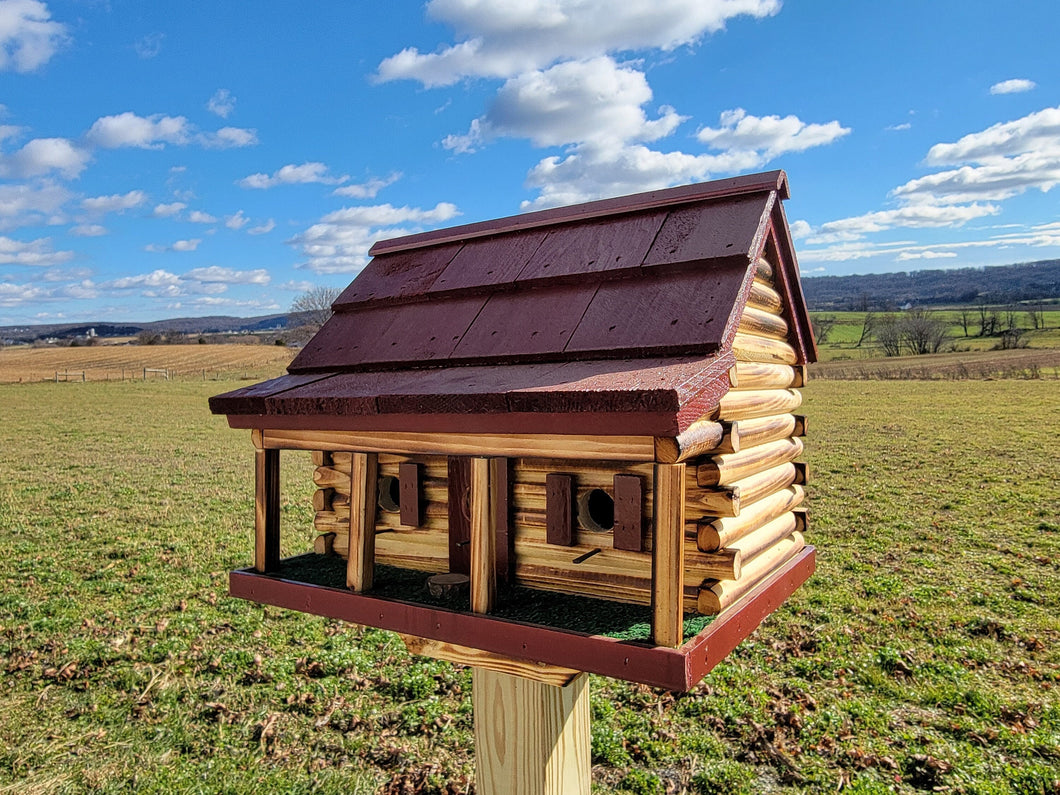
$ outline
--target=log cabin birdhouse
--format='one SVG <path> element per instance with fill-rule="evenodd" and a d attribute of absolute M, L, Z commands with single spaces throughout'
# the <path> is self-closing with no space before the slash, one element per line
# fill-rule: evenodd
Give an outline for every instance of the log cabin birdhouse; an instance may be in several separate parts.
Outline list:
<path fill-rule="evenodd" d="M 786 175 L 776 171 L 550 210 L 377 242 L 372 260 L 334 303 L 334 314 L 279 378 L 214 397 L 210 405 L 236 428 L 251 429 L 256 451 L 256 550 L 254 567 L 232 573 L 231 590 L 236 596 L 401 632 L 416 652 L 465 661 L 513 659 L 561 670 L 586 671 L 678 690 L 689 689 L 813 572 L 814 550 L 804 543 L 801 393 L 807 366 L 816 352 L 782 200 L 788 197 Z M 305 539 L 307 554 L 279 559 L 279 451 L 313 451 L 315 527 L 283 529 Z M 441 587 L 467 581 L 466 590 Z"/>

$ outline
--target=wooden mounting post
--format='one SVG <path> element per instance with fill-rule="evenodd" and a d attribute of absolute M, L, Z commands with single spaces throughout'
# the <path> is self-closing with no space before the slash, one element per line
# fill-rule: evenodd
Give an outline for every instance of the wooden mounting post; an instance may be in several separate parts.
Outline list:
<path fill-rule="evenodd" d="M 261 573 L 275 572 L 278 568 L 280 556 L 280 503 L 279 480 L 279 449 L 262 449 L 258 447 L 255 452 L 255 569 Z"/>
<path fill-rule="evenodd" d="M 371 589 L 374 577 L 375 533 L 377 498 L 377 453 L 353 453 L 351 458 L 349 542 L 347 565 L 347 587 L 357 593 Z"/>
<path fill-rule="evenodd" d="M 476 790 L 480 795 L 589 795 L 591 775 L 590 756 L 590 721 L 588 675 L 581 673 L 567 686 L 557 687 L 491 670 L 473 668 L 474 723 L 477 771 Z"/>
<path fill-rule="evenodd" d="M 654 525 L 652 559 L 652 580 L 653 640 L 659 646 L 677 647 L 683 643 L 683 597 L 685 498 L 685 464 L 656 464 L 654 480 Z"/>
<path fill-rule="evenodd" d="M 530 670 L 530 678 L 497 671 L 499 660 L 490 660 L 491 668 L 473 667 L 474 726 L 477 770 L 476 791 L 482 795 L 589 795 L 591 775 L 590 758 L 590 722 L 588 676 L 584 673 L 560 672 L 569 682 L 561 687 L 543 682 Z M 497 470 L 486 457 L 471 459 L 470 533 L 471 610 L 477 613 L 489 612 L 496 597 L 497 518 L 494 509 L 499 496 L 493 486 Z M 512 671 L 522 667 L 512 660 Z"/>

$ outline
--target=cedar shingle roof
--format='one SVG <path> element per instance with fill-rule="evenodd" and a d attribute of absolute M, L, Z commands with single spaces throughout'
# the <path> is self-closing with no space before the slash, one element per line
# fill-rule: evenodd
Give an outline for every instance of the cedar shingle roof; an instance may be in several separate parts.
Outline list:
<path fill-rule="evenodd" d="M 805 362 L 816 358 L 780 198 L 787 198 L 786 175 L 779 171 L 607 200 L 430 232 L 375 244 L 372 261 L 335 301 L 334 314 L 288 367 L 290 375 L 213 398 L 210 408 L 250 427 L 292 427 L 372 430 L 675 435 L 714 405 L 727 390 L 732 342 L 754 274 L 754 262 L 768 250 L 777 268 L 777 287 L 786 301 L 792 344 Z"/>

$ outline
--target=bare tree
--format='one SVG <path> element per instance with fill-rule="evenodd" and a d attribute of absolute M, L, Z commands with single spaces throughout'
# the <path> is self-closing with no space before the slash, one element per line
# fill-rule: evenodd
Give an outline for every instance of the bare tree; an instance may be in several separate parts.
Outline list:
<path fill-rule="evenodd" d="M 885 357 L 895 357 L 901 355 L 902 345 L 901 330 L 899 320 L 892 314 L 881 316 L 875 325 L 875 337 L 883 349 Z"/>
<path fill-rule="evenodd" d="M 969 326 L 971 319 L 971 310 L 967 307 L 962 307 L 959 313 L 959 317 L 964 337 L 969 337 Z"/>
<path fill-rule="evenodd" d="M 811 319 L 816 344 L 820 345 L 824 343 L 836 324 L 836 320 L 835 316 L 817 315 Z"/>
<path fill-rule="evenodd" d="M 1031 319 L 1033 330 L 1044 329 L 1044 313 L 1043 306 L 1039 304 L 1037 307 L 1029 306 L 1027 310 L 1028 319 Z"/>
<path fill-rule="evenodd" d="M 909 312 L 900 323 L 901 335 L 905 344 L 913 354 L 918 355 L 939 352 L 945 342 L 949 326 L 946 322 L 926 311 L 918 309 Z"/>
<path fill-rule="evenodd" d="M 310 289 L 296 298 L 291 304 L 291 313 L 300 315 L 301 325 L 319 329 L 333 314 L 331 306 L 342 292 L 340 288 L 334 287 L 317 286 Z"/>
<path fill-rule="evenodd" d="M 876 322 L 876 318 L 873 312 L 869 311 L 864 314 L 861 333 L 855 347 L 859 348 L 870 339 L 874 331 Z"/>

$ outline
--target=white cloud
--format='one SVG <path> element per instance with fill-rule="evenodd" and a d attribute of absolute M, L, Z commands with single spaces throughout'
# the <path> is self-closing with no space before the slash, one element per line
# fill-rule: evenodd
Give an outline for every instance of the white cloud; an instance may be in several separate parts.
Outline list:
<path fill-rule="evenodd" d="M 300 165 L 289 164 L 282 167 L 270 175 L 263 173 L 253 174 L 237 182 L 241 187 L 255 189 L 266 189 L 280 185 L 320 183 L 325 184 L 340 184 L 349 180 L 348 176 L 332 176 L 328 174 L 328 168 L 325 164 L 318 162 L 308 162 Z"/>
<path fill-rule="evenodd" d="M 698 140 L 713 148 L 724 151 L 733 157 L 745 157 L 748 162 L 755 162 L 753 169 L 781 155 L 829 144 L 850 133 L 850 128 L 843 127 L 835 120 L 822 124 L 804 122 L 792 114 L 782 118 L 776 115 L 761 117 L 750 115 L 741 107 L 721 113 L 719 128 L 704 127 L 697 134 Z"/>
<path fill-rule="evenodd" d="M 33 71 L 47 62 L 67 40 L 67 26 L 51 20 L 51 15 L 45 3 L 38 0 L 6 0 L 0 3 L 0 71 L 11 69 L 24 73 Z"/>
<path fill-rule="evenodd" d="M 179 215 L 181 211 L 187 207 L 186 203 L 180 202 L 157 204 L 152 214 L 156 217 L 173 217 Z"/>
<path fill-rule="evenodd" d="M 277 311 L 281 306 L 274 301 L 248 299 L 242 300 L 229 298 L 201 297 L 188 302 L 189 306 L 205 309 L 227 308 L 232 309 L 249 309 L 257 311 Z"/>
<path fill-rule="evenodd" d="M 54 171 L 67 178 L 76 178 L 84 170 L 91 156 L 66 138 L 42 138 L 29 141 L 20 149 L 6 156 L 0 156 L 0 176 L 19 179 L 39 176 Z"/>
<path fill-rule="evenodd" d="M 924 259 L 930 260 L 935 259 L 955 258 L 958 257 L 958 253 L 951 251 L 943 251 L 926 250 L 922 251 L 901 251 L 895 259 L 899 262 Z"/>
<path fill-rule="evenodd" d="M 227 119 L 234 109 L 236 99 L 227 88 L 219 88 L 211 97 L 208 101 L 206 107 L 210 112 L 222 118 Z"/>
<path fill-rule="evenodd" d="M 82 208 L 89 212 L 102 214 L 114 212 L 120 212 L 140 206 L 148 200 L 145 192 L 141 190 L 134 190 L 124 194 L 118 194 L 86 198 L 81 201 Z"/>
<path fill-rule="evenodd" d="M 196 250 L 201 243 L 201 239 L 190 239 L 186 240 L 179 240 L 170 245 L 149 244 L 144 247 L 144 250 L 151 253 L 176 252 L 192 252 Z"/>
<path fill-rule="evenodd" d="M 990 87 L 990 93 L 994 95 L 1004 94 L 1021 93 L 1030 91 L 1038 86 L 1035 82 L 1027 79 L 1010 79 L 996 83 Z"/>
<path fill-rule="evenodd" d="M 218 219 L 206 212 L 196 210 L 189 213 L 188 218 L 189 221 L 194 223 L 211 224 L 216 223 Z"/>
<path fill-rule="evenodd" d="M 225 221 L 225 226 L 230 229 L 234 230 L 238 230 L 244 227 L 250 220 L 244 215 L 243 210 L 239 210 L 234 214 L 226 216 Z"/>
<path fill-rule="evenodd" d="M 410 47 L 380 63 L 377 76 L 378 80 L 414 79 L 429 87 L 451 84 L 465 77 L 510 77 L 568 59 L 588 59 L 608 53 L 657 48 L 668 50 L 695 42 L 705 34 L 722 30 L 729 19 L 739 16 L 765 17 L 779 12 L 781 0 L 631 0 L 619 4 L 608 0 L 525 0 L 499 3 L 494 0 L 431 0 L 426 8 L 430 17 L 455 29 L 461 40 L 434 53 L 422 53 Z"/>
<path fill-rule="evenodd" d="M 332 195 L 361 199 L 374 199 L 380 191 L 399 180 L 403 175 L 399 172 L 395 172 L 384 178 L 373 178 L 364 183 L 343 186 L 334 190 Z"/>
<path fill-rule="evenodd" d="M 45 288 L 0 281 L 0 307 L 9 308 L 38 303 L 46 298 L 49 292 Z"/>
<path fill-rule="evenodd" d="M 197 136 L 199 143 L 207 148 L 216 149 L 239 148 L 256 145 L 258 144 L 257 130 L 232 127 L 225 127 L 211 133 L 202 133 Z"/>
<path fill-rule="evenodd" d="M 187 119 L 181 116 L 173 117 L 158 114 L 147 117 L 142 117 L 130 111 L 116 115 L 103 117 L 96 120 L 86 134 L 86 138 L 91 144 L 104 148 L 134 147 L 141 148 L 160 148 L 167 143 L 183 145 L 189 141 L 191 131 Z"/>
<path fill-rule="evenodd" d="M 305 292 L 317 286 L 314 282 L 304 280 L 300 281 L 290 280 L 277 286 L 278 288 L 287 291 L 300 293 Z"/>
<path fill-rule="evenodd" d="M 163 33 L 152 33 L 144 36 L 137 40 L 133 46 L 135 51 L 139 57 L 146 60 L 151 59 L 160 54 L 165 37 Z"/>
<path fill-rule="evenodd" d="M 906 131 L 912 129 L 912 123 L 906 122 L 902 123 L 891 125 L 885 128 L 888 131 Z"/>
<path fill-rule="evenodd" d="M 104 226 L 97 224 L 80 224 L 73 227 L 69 230 L 72 235 L 83 237 L 93 237 L 102 236 L 108 234 L 108 230 Z"/>
<path fill-rule="evenodd" d="M 1060 106 L 1041 110 L 1013 121 L 996 124 L 980 132 L 972 133 L 961 138 L 956 143 L 941 143 L 931 147 L 925 160 L 928 165 L 936 166 L 955 165 L 971 162 L 984 162 L 988 159 L 1045 150 L 1055 153 L 1060 147 Z"/>
<path fill-rule="evenodd" d="M 789 223 L 789 229 L 793 238 L 799 240 L 808 237 L 813 231 L 811 226 L 806 220 L 798 219 Z"/>
<path fill-rule="evenodd" d="M 971 220 L 998 214 L 1001 208 L 993 204 L 949 205 L 916 204 L 895 209 L 877 211 L 825 223 L 820 226 L 816 235 L 807 241 L 812 244 L 857 239 L 866 234 L 875 233 L 897 228 L 936 228 L 961 226 Z"/>
<path fill-rule="evenodd" d="M 69 251 L 53 251 L 50 238 L 41 238 L 27 242 L 13 239 L 5 236 L 0 236 L 0 264 L 7 265 L 38 266 L 54 266 L 70 260 L 75 252 Z"/>
<path fill-rule="evenodd" d="M 238 270 L 217 266 L 210 266 L 189 270 L 183 277 L 184 279 L 207 283 L 236 284 L 247 284 L 266 285 L 270 283 L 271 278 L 265 269 L 245 270 Z"/>
<path fill-rule="evenodd" d="M 61 208 L 73 197 L 65 187 L 46 181 L 33 184 L 0 184 L 0 230 L 8 230 L 24 226 L 46 223 L 58 224 L 67 222 Z"/>
<path fill-rule="evenodd" d="M 253 227 L 247 230 L 247 233 L 251 235 L 261 235 L 269 233 L 274 229 L 276 225 L 274 219 L 270 219 L 262 224 Z"/>
<path fill-rule="evenodd" d="M 298 247 L 308 259 L 303 266 L 318 273 L 347 273 L 357 271 L 367 263 L 367 251 L 376 240 L 400 236 L 448 221 L 459 214 L 455 205 L 443 202 L 430 209 L 395 207 L 389 204 L 347 208 L 327 214 L 316 224 L 287 241 L 291 245 Z"/>
<path fill-rule="evenodd" d="M 167 271 L 159 269 L 146 274 L 122 277 L 103 283 L 99 286 L 109 290 L 143 290 L 145 295 L 151 296 L 180 294 L 180 276 Z"/>
<path fill-rule="evenodd" d="M 621 66 L 608 56 L 589 60 L 565 62 L 542 71 L 531 71 L 508 80 L 497 93 L 484 116 L 473 121 L 467 135 L 447 137 L 442 145 L 458 152 L 471 151 L 479 142 L 502 136 L 529 139 L 535 145 L 541 147 L 564 145 L 572 142 L 609 143 L 656 140 L 671 134 L 683 120 L 673 108 L 663 107 L 659 118 L 650 121 L 641 107 L 652 99 L 652 92 L 643 73 L 629 66 Z"/>

